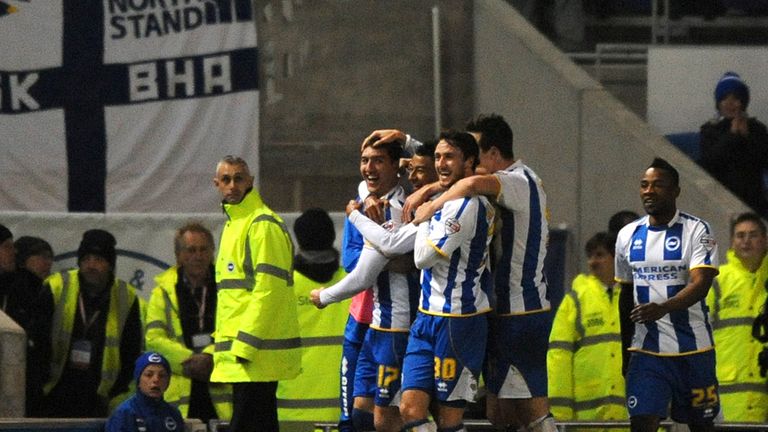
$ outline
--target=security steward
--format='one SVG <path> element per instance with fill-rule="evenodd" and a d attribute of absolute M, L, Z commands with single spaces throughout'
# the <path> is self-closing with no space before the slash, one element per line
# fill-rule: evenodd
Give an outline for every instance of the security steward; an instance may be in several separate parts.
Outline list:
<path fill-rule="evenodd" d="M 768 295 L 768 238 L 765 224 L 757 214 L 747 213 L 737 216 L 731 226 L 731 247 L 727 252 L 727 262 L 719 268 L 719 272 L 707 297 L 707 303 L 710 309 L 716 352 L 716 371 L 719 383 L 720 401 L 725 422 L 750 422 L 765 423 L 768 419 L 768 378 L 761 374 L 758 358 L 763 349 L 763 344 L 753 336 L 752 330 L 755 319 L 765 306 Z"/>
<path fill-rule="evenodd" d="M 210 383 L 210 377 L 213 367 L 213 356 L 214 348 L 212 336 L 215 322 L 216 296 L 213 261 L 214 253 L 214 240 L 210 231 L 199 223 L 191 222 L 178 229 L 174 237 L 174 247 L 177 264 L 156 276 L 155 283 L 148 305 L 145 338 L 147 349 L 160 353 L 169 361 L 173 375 L 164 397 L 167 402 L 177 407 L 183 417 L 200 419 L 205 423 L 212 419 L 230 420 L 232 409 L 231 385 Z"/>
<path fill-rule="evenodd" d="M 296 379 L 279 382 L 277 391 L 278 413 L 282 431 L 301 430 L 312 430 L 312 424 L 318 422 L 336 422 L 340 414 L 339 400 L 340 390 L 338 383 L 344 330 L 348 315 L 350 300 L 330 305 L 322 310 L 316 308 L 309 299 L 309 292 L 319 287 L 333 285 L 347 274 L 340 265 L 339 253 L 333 246 L 335 235 L 334 225 L 325 209 L 311 208 L 302 213 L 296 220 L 293 227 L 296 240 L 299 246 L 295 256 L 294 285 L 302 343 L 302 372 Z"/>
<path fill-rule="evenodd" d="M 134 287 L 114 276 L 116 257 L 116 240 L 111 233 L 96 228 L 85 232 L 77 252 L 79 268 L 54 274 L 45 281 L 39 308 L 42 319 L 35 321 L 41 324 L 41 349 L 44 360 L 44 384 L 43 417 L 81 418 L 107 417 L 111 409 L 129 396 L 128 388 L 132 378 L 133 361 L 140 355 L 143 340 L 138 303 Z"/>
<path fill-rule="evenodd" d="M 228 219 L 222 231 L 215 272 L 218 293 L 217 302 L 213 382 L 231 383 L 233 387 L 233 413 L 230 427 L 233 432 L 254 431 L 279 431 L 276 401 L 277 381 L 295 378 L 300 373 L 301 347 L 295 297 L 293 291 L 293 248 L 290 235 L 281 218 L 267 207 L 253 185 L 253 178 L 246 163 L 242 158 L 227 156 L 218 163 L 214 183 L 221 194 L 223 210 Z"/>

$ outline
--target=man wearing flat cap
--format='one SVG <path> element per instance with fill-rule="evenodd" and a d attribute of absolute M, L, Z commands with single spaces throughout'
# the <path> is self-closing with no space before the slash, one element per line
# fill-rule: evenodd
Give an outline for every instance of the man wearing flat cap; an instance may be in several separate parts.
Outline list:
<path fill-rule="evenodd" d="M 128 387 L 132 379 L 133 361 L 141 354 L 142 340 L 139 304 L 134 287 L 115 277 L 116 241 L 111 233 L 96 228 L 84 233 L 77 252 L 79 268 L 54 274 L 46 280 L 40 300 L 41 327 L 45 365 L 43 413 L 45 417 L 81 418 L 86 417 L 107 417 L 111 409 L 128 396 Z"/>

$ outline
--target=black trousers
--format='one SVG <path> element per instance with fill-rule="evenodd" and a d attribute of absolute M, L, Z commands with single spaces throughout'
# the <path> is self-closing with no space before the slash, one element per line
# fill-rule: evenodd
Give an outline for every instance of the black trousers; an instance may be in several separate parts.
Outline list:
<path fill-rule="evenodd" d="M 233 413 L 230 425 L 230 432 L 279 432 L 279 427 L 277 413 L 276 391 L 278 382 L 245 382 L 243 383 L 233 383 Z"/>

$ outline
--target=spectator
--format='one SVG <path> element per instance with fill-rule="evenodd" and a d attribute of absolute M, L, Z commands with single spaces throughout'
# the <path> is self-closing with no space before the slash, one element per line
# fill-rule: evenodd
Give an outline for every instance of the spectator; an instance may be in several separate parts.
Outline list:
<path fill-rule="evenodd" d="M 184 428 L 184 421 L 178 409 L 164 400 L 164 394 L 169 386 L 172 374 L 172 370 L 168 360 L 158 353 L 148 352 L 141 355 L 136 361 L 134 371 L 134 377 L 137 387 L 136 393 L 118 407 L 106 423 L 106 432 L 181 432 Z"/>
<path fill-rule="evenodd" d="M 34 416 L 39 414 L 42 389 L 41 375 L 37 371 L 41 363 L 39 345 L 39 335 L 35 334 L 35 303 L 40 293 L 46 273 L 50 272 L 52 260 L 52 249 L 48 243 L 39 238 L 24 236 L 13 242 L 12 238 L 3 240 L 2 248 L 6 247 L 6 240 L 11 245 L 11 250 L 15 249 L 15 271 L 4 273 L 0 276 L 0 307 L 5 312 L 24 329 L 27 334 L 26 379 L 26 416 Z M 8 257 L 8 249 L 5 249 L 6 257 L 0 256 L 0 263 Z M 0 233 L 10 235 L 10 231 L 0 229 Z M 38 272 L 32 271 L 37 268 Z"/>
<path fill-rule="evenodd" d="M 14 244 L 16 249 L 16 264 L 18 269 L 24 269 L 32 273 L 38 277 L 41 282 L 50 275 L 53 262 L 53 250 L 51 246 L 48 242 L 41 238 L 29 236 L 22 236 L 17 239 Z"/>
<path fill-rule="evenodd" d="M 635 220 L 639 218 L 639 216 L 636 212 L 629 210 L 621 210 L 610 217 L 608 225 L 608 232 L 615 236 L 624 226 Z"/>
<path fill-rule="evenodd" d="M 97 228 L 85 232 L 77 252 L 79 268 L 54 274 L 47 279 L 42 290 L 39 307 L 40 317 L 38 323 L 43 361 L 45 377 L 43 416 L 76 418 L 106 417 L 111 409 L 127 397 L 132 374 L 132 364 L 140 354 L 143 341 L 138 302 L 133 286 L 115 277 L 116 241 L 111 233 Z"/>
<path fill-rule="evenodd" d="M 230 425 L 233 432 L 270 432 L 279 430 L 276 397 L 277 381 L 295 378 L 300 373 L 301 358 L 299 330 L 293 284 L 293 248 L 290 235 L 281 218 L 266 206 L 257 190 L 253 186 L 254 177 L 250 173 L 248 165 L 241 157 L 226 156 L 217 164 L 214 184 L 222 196 L 222 208 L 228 219 L 223 229 L 216 264 L 217 300 L 214 366 L 211 381 L 229 383 L 233 385 L 233 413 Z"/>
<path fill-rule="evenodd" d="M 549 341 L 549 350 L 547 356 L 549 394 L 552 413 L 557 420 L 622 420 L 628 418 L 624 400 L 625 394 L 624 378 L 621 373 L 621 344 L 618 309 L 619 285 L 614 283 L 614 234 L 600 231 L 587 241 L 585 249 L 588 259 L 589 274 L 579 274 L 574 280 L 571 291 L 567 293 L 557 311 Z"/>
<path fill-rule="evenodd" d="M 724 420 L 728 422 L 748 422 L 765 423 L 768 419 L 768 380 L 760 375 L 758 356 L 764 346 L 752 336 L 752 323 L 758 315 L 768 296 L 765 285 L 768 281 L 768 239 L 766 233 L 766 226 L 757 214 L 747 213 L 738 216 L 731 226 L 731 247 L 727 253 L 727 263 L 719 267 L 720 271 L 707 298 L 707 303 L 710 308 L 714 339 L 716 346 L 717 373 Z"/>
<path fill-rule="evenodd" d="M 309 299 L 312 290 L 324 285 L 331 285 L 343 279 L 347 273 L 340 266 L 339 252 L 333 247 L 336 234 L 333 222 L 325 210 L 318 208 L 312 208 L 305 211 L 296 220 L 293 227 L 298 249 L 295 255 L 294 282 L 294 291 L 296 295 L 300 333 L 303 342 L 302 351 L 302 371 L 296 379 L 279 382 L 277 392 L 278 414 L 281 426 L 285 428 L 311 428 L 313 421 L 331 422 L 338 420 L 340 412 L 339 403 L 340 390 L 338 385 L 343 336 L 349 302 L 331 305 L 323 311 L 316 309 Z"/>
<path fill-rule="evenodd" d="M 749 117 L 746 111 L 750 101 L 750 90 L 739 75 L 733 72 L 726 72 L 717 83 L 714 94 L 718 116 L 701 126 L 701 165 L 715 178 L 755 211 L 764 216 L 768 216 L 768 200 L 766 200 L 766 176 L 768 172 L 768 131 L 765 125 L 753 117 Z"/>
<path fill-rule="evenodd" d="M 40 282 L 37 283 L 37 290 L 27 290 L 27 283 L 20 284 L 19 272 L 17 270 L 17 254 L 12 233 L 7 227 L 0 225 L 0 310 L 4 311 L 7 315 L 28 332 L 31 319 L 33 304 L 40 286 Z M 23 278 L 32 284 L 36 277 Z"/>
<path fill-rule="evenodd" d="M 635 305 L 629 314 L 635 328 L 626 383 L 627 402 L 632 432 L 656 432 L 661 418 L 666 418 L 671 404 L 671 416 L 674 421 L 687 424 L 692 432 L 714 431 L 713 421 L 720 409 L 715 370 L 714 348 L 704 300 L 717 273 L 717 246 L 708 223 L 678 210 L 675 203 L 680 192 L 678 171 L 664 159 L 656 158 L 646 170 L 640 182 L 640 194 L 647 216 L 630 223 L 619 232 L 615 248 L 616 278 L 622 285 L 621 290 L 632 290 Z"/>
<path fill-rule="evenodd" d="M 147 349 L 154 350 L 167 358 L 175 374 L 165 397 L 168 402 L 177 407 L 184 418 L 197 418 L 206 423 L 211 419 L 230 419 L 232 411 L 232 386 L 210 382 L 214 348 L 212 336 L 216 313 L 216 286 L 214 277 L 213 260 L 215 248 L 213 236 L 210 231 L 199 223 L 189 223 L 179 228 L 174 237 L 174 247 L 177 264 L 155 277 L 156 285 L 151 294 L 147 310 L 146 341 Z"/>
<path fill-rule="evenodd" d="M 16 268 L 16 253 L 12 234 L 10 230 L 3 225 L 0 225 L 0 289 L 6 286 L 10 281 Z M 6 310 L 6 304 L 7 300 L 5 297 L 2 304 L 3 306 L 3 310 Z"/>

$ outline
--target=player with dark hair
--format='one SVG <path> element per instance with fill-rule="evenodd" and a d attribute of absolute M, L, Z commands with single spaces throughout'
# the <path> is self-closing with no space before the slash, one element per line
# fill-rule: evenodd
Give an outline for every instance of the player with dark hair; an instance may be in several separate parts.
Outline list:
<path fill-rule="evenodd" d="M 680 193 L 679 175 L 676 169 L 665 160 L 656 157 L 646 170 L 640 182 L 640 193 L 646 216 L 625 226 L 619 233 L 616 245 L 616 278 L 622 285 L 622 289 L 634 292 L 634 306 L 629 315 L 635 326 L 631 357 L 627 374 L 627 399 L 632 431 L 649 432 L 657 430 L 661 419 L 666 417 L 671 402 L 671 419 L 688 425 L 693 432 L 714 430 L 713 421 L 720 409 L 713 340 L 704 300 L 717 273 L 718 258 L 717 247 L 709 223 L 676 209 L 676 200 Z"/>

